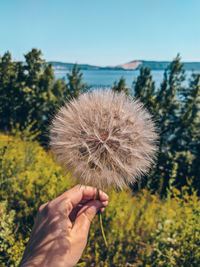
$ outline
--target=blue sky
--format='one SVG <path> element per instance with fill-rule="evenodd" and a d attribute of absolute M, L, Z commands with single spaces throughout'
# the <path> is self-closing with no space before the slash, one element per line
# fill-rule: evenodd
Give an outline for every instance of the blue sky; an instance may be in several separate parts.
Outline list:
<path fill-rule="evenodd" d="M 56 60 L 66 62 L 74 62 L 101 65 L 115 65 L 127 62 L 135 59 L 156 60 L 172 60 L 179 51 L 184 61 L 200 61 L 200 0 L 0 0 L 0 55 L 8 50 L 12 53 L 14 60 L 23 60 L 23 55 L 35 47 L 42 50 L 43 56 L 46 60 Z"/>

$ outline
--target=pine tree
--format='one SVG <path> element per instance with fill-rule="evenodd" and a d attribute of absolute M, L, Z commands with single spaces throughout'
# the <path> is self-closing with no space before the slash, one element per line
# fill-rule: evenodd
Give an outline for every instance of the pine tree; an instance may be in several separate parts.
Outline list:
<path fill-rule="evenodd" d="M 144 103 L 145 107 L 153 114 L 151 115 L 155 115 L 155 83 L 152 79 L 151 70 L 149 67 L 144 67 L 146 68 L 141 67 L 140 69 L 140 73 L 138 76 L 136 81 L 134 82 L 133 83 L 133 89 L 135 98 L 139 98 L 142 103 Z"/>
<path fill-rule="evenodd" d="M 185 79 L 184 71 L 184 67 L 180 60 L 180 56 L 178 55 L 172 62 L 166 70 L 164 74 L 164 78 L 161 86 L 161 90 L 157 93 L 156 100 L 156 109 L 158 116 L 160 128 L 161 136 L 160 142 L 161 146 L 161 150 L 166 148 L 166 144 L 169 144 L 170 139 L 174 135 L 174 131 L 176 130 L 178 118 L 180 114 L 180 104 L 179 93 L 184 90 L 182 83 Z"/>
<path fill-rule="evenodd" d="M 68 81 L 67 86 L 67 92 L 66 96 L 69 101 L 72 98 L 77 98 L 80 94 L 85 92 L 89 90 L 89 85 L 83 82 L 83 77 L 82 79 L 83 74 L 81 73 L 80 69 L 77 64 L 74 64 L 73 68 L 71 73 L 67 74 Z"/>
<path fill-rule="evenodd" d="M 193 74 L 191 79 L 189 88 L 185 89 L 182 93 L 182 107 L 180 116 L 179 121 L 179 126 L 172 144 L 177 148 L 178 154 L 182 156 L 178 158 L 179 162 L 179 166 L 176 184 L 179 187 L 185 185 L 190 179 L 192 184 L 196 189 L 200 185 L 198 168 L 200 163 L 199 158 L 199 142 L 200 120 L 200 116 L 199 112 L 200 108 L 200 74 Z"/>
<path fill-rule="evenodd" d="M 127 95 L 130 95 L 129 90 L 126 84 L 126 81 L 124 77 L 121 77 L 118 83 L 115 81 L 113 86 L 112 89 L 113 91 L 118 92 L 123 92 Z"/>
<path fill-rule="evenodd" d="M 51 65 L 46 64 L 44 60 L 41 57 L 41 50 L 33 49 L 25 55 L 25 63 L 19 62 L 13 62 L 10 53 L 6 52 L 0 60 L 0 130 L 10 130 L 10 122 L 14 122 L 14 125 L 19 124 L 21 129 L 31 125 L 33 130 L 41 131 L 42 133 L 46 132 L 51 118 L 55 113 L 58 107 L 63 104 L 64 98 L 67 94 L 66 83 L 64 80 L 55 80 L 55 76 Z"/>
<path fill-rule="evenodd" d="M 174 140 L 177 136 L 176 132 L 180 126 L 179 123 L 179 119 L 181 111 L 180 94 L 184 89 L 182 84 L 185 79 L 183 63 L 181 65 L 180 56 L 178 55 L 171 63 L 164 73 L 164 78 L 161 87 L 160 91 L 157 92 L 156 98 L 156 110 L 158 125 L 160 136 L 159 148 L 157 168 L 157 177 L 161 176 L 161 179 L 157 185 L 160 189 L 162 194 L 164 194 L 169 184 L 169 180 L 171 179 L 174 168 L 177 155 L 177 151 L 178 147 L 174 145 Z"/>
<path fill-rule="evenodd" d="M 16 85 L 17 75 L 18 75 L 16 66 L 17 66 L 12 60 L 10 52 L 6 52 L 1 59 L 0 66 L 0 118 L 1 116 L 0 124 L 0 128 L 6 130 L 10 128 L 10 123 L 11 121 L 15 121 L 15 117 L 16 109 L 18 108 L 19 100 L 19 89 Z"/>
<path fill-rule="evenodd" d="M 37 86 L 41 72 L 42 72 L 42 67 L 45 63 L 45 60 L 41 59 L 42 53 L 41 51 L 36 49 L 37 48 L 34 48 L 24 56 L 25 58 L 25 64 L 24 68 L 26 72 L 27 75 L 25 76 L 27 77 L 26 82 L 27 86 L 28 86 L 31 88 Z"/>
<path fill-rule="evenodd" d="M 152 115 L 155 120 L 156 117 L 156 107 L 155 96 L 156 92 L 155 87 L 155 83 L 152 78 L 151 71 L 152 70 L 148 67 L 144 67 L 146 68 L 141 67 L 140 69 L 140 73 L 137 78 L 135 82 L 134 80 L 132 87 L 133 89 L 133 95 L 135 98 L 140 100 Z M 142 188 L 148 185 L 151 190 L 158 189 L 157 184 L 155 184 L 156 175 L 155 169 L 155 167 L 148 176 L 148 178 L 144 177 L 138 184 L 134 186 L 134 189 Z M 159 182 L 160 180 L 160 175 L 158 178 Z M 150 185 L 147 184 L 150 183 Z"/>

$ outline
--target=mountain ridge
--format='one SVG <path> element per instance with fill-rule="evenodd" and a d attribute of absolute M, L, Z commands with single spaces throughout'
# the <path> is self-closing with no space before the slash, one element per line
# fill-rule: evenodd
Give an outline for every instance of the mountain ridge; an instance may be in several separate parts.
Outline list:
<path fill-rule="evenodd" d="M 156 61 L 138 60 L 135 60 L 122 64 L 114 66 L 107 66 L 103 67 L 95 65 L 85 64 L 78 64 L 79 68 L 82 70 L 138 70 L 142 67 L 150 67 L 152 71 L 153 70 L 164 70 L 168 67 L 171 62 L 169 61 Z M 49 61 L 46 63 L 52 64 L 53 69 L 57 72 L 68 71 L 72 69 L 74 65 L 74 63 L 69 63 L 57 61 Z M 200 71 L 200 62 L 182 62 L 184 66 L 185 70 L 198 71 Z"/>

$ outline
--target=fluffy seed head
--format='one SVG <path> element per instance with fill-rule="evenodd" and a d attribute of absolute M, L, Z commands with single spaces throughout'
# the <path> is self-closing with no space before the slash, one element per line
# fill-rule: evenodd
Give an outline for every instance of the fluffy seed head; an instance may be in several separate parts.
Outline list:
<path fill-rule="evenodd" d="M 53 121 L 50 133 L 50 144 L 52 149 L 56 152 L 58 161 L 63 163 L 67 171 L 71 171 L 80 183 L 85 184 L 90 184 L 98 188 L 112 187 L 121 188 L 126 185 L 135 183 L 143 174 L 147 173 L 155 158 L 156 147 L 155 142 L 157 138 L 154 124 L 149 113 L 145 110 L 140 102 L 129 98 L 123 94 L 114 93 L 109 90 L 97 90 L 83 94 L 61 108 Z"/>

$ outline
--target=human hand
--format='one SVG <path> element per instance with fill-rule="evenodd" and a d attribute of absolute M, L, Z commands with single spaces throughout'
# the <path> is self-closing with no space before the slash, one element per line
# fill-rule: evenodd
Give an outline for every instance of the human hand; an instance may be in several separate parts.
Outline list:
<path fill-rule="evenodd" d="M 93 187 L 77 185 L 50 202 L 42 205 L 39 209 L 34 226 L 33 225 L 32 233 L 21 262 L 19 266 L 24 267 L 40 266 L 47 267 L 63 267 L 61 266 L 69 267 L 73 266 L 79 261 L 87 242 L 88 234 L 91 222 L 95 215 L 99 210 L 103 211 L 108 204 L 108 196 L 103 192 L 101 190 L 99 196 L 100 200 L 97 200 L 97 189 Z"/>

